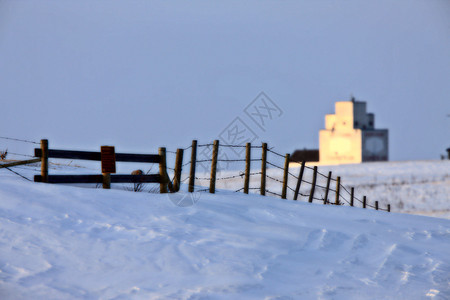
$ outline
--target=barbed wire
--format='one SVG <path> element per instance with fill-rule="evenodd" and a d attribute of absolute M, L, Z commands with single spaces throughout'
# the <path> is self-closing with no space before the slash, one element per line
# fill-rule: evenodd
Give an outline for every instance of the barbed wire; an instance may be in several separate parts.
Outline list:
<path fill-rule="evenodd" d="M 284 172 L 284 168 L 281 167 L 268 161 L 266 161 L 267 164 L 279 169 L 283 170 Z"/>
<path fill-rule="evenodd" d="M 274 167 L 284 171 L 284 168 L 283 168 L 268 161 L 266 161 L 266 163 Z M 299 178 L 299 177 L 292 173 L 288 171 L 289 176 L 290 175 L 298 180 Z M 312 182 L 307 181 L 302 178 L 302 182 L 304 182 L 308 184 L 312 185 Z M 316 184 L 316 186 L 318 186 L 324 188 L 326 187 L 321 186 Z"/>
<path fill-rule="evenodd" d="M 272 153 L 282 158 L 285 158 L 285 155 L 283 155 L 277 152 L 272 150 L 273 149 L 267 149 L 267 151 Z"/>
<path fill-rule="evenodd" d="M 345 197 L 344 198 L 342 194 L 339 194 L 339 200 L 342 198 L 349 206 L 350 204 L 350 203 Z"/>
<path fill-rule="evenodd" d="M 196 163 L 208 162 L 212 162 L 212 159 L 207 159 L 203 160 L 197 160 Z"/>
<path fill-rule="evenodd" d="M 225 180 L 229 179 L 238 178 L 238 177 L 242 178 L 244 177 L 244 173 L 242 173 L 238 175 L 224 177 L 218 178 L 216 178 L 217 181 L 221 180 Z"/>
<path fill-rule="evenodd" d="M 287 187 L 287 188 L 293 192 L 295 193 L 295 189 L 291 188 L 288 184 Z"/>
<path fill-rule="evenodd" d="M 316 183 L 316 187 L 321 188 L 324 190 L 328 189 L 324 186 Z M 329 191 L 332 189 L 328 188 Z"/>
<path fill-rule="evenodd" d="M 274 192 L 271 191 L 266 189 L 265 192 L 278 196 L 281 198 L 283 196 L 281 194 Z"/>
<path fill-rule="evenodd" d="M 220 147 L 224 147 L 239 148 L 246 148 L 246 145 L 241 145 L 223 144 L 219 144 Z M 197 147 L 207 147 L 215 145 L 212 143 L 207 143 L 205 144 L 198 144 Z M 263 147 L 261 146 L 259 146 L 251 145 L 250 148 L 259 149 Z M 190 147 L 186 148 L 187 149 Z"/>
<path fill-rule="evenodd" d="M 260 190 L 260 187 L 249 187 L 248 190 Z M 244 188 L 244 187 L 243 187 L 239 189 L 234 192 L 238 192 L 245 189 Z"/>
<path fill-rule="evenodd" d="M 347 194 L 351 196 L 351 194 L 347 189 L 342 183 L 340 183 L 340 187 L 342 187 L 342 188 Z"/>
<path fill-rule="evenodd" d="M 183 183 L 187 180 L 190 179 L 190 176 L 188 176 L 180 181 Z"/>
<path fill-rule="evenodd" d="M 283 184 L 283 181 L 280 180 L 271 176 L 266 174 L 266 177 L 270 179 L 278 182 Z"/>
<path fill-rule="evenodd" d="M 220 144 L 220 147 L 224 147 L 239 148 L 246 148 L 246 145 L 236 145 L 224 144 Z"/>
<path fill-rule="evenodd" d="M 328 179 L 328 175 L 326 175 L 322 173 L 317 170 L 317 174 L 321 175 L 323 177 Z M 331 176 L 330 180 L 333 181 L 337 181 L 337 179 L 336 179 Z"/>
<path fill-rule="evenodd" d="M 217 162 L 246 162 L 246 159 L 217 159 Z M 250 159 L 250 161 L 262 161 L 262 159 Z"/>
<path fill-rule="evenodd" d="M 216 181 L 223 180 L 231 179 L 241 177 L 239 178 L 243 178 L 245 175 L 245 173 L 241 172 L 240 174 L 236 175 L 222 177 L 216 178 Z M 211 180 L 211 178 L 209 177 L 195 177 L 195 179 L 202 180 Z M 253 173 L 249 173 L 249 176 L 263 174 L 260 172 L 251 172 Z"/>
<path fill-rule="evenodd" d="M 361 203 L 363 203 L 363 201 L 358 198 L 359 197 L 354 196 L 354 199 Z"/>
<path fill-rule="evenodd" d="M 30 181 L 33 181 L 28 178 L 22 175 L 17 172 L 14 171 L 8 167 L 4 167 L 4 168 L 17 175 L 21 177 L 26 180 L 32 182 Z"/>
<path fill-rule="evenodd" d="M 36 166 L 33 166 L 33 164 L 29 164 L 27 165 L 18 166 L 14 166 L 13 165 L 14 169 L 18 169 L 30 171 L 30 170 L 38 172 L 42 171 Z"/>
<path fill-rule="evenodd" d="M 36 157 L 32 155 L 21 154 L 19 153 L 9 152 L 8 150 L 8 154 L 20 156 L 27 157 Z"/>
<path fill-rule="evenodd" d="M 247 160 L 243 159 L 217 159 L 217 162 L 244 162 Z"/>
<path fill-rule="evenodd" d="M 323 202 L 324 200 L 323 196 L 322 198 L 320 198 L 316 197 L 318 196 L 313 196 L 312 199 L 315 200 Z"/>
<path fill-rule="evenodd" d="M 25 142 L 25 143 L 38 144 L 39 146 L 39 143 L 34 141 L 27 140 L 15 138 L 5 137 L 0 137 L 0 139 L 3 139 L 16 141 Z"/>
<path fill-rule="evenodd" d="M 349 195 L 351 196 L 351 194 L 348 190 L 344 185 L 340 184 L 340 185 L 345 192 Z M 354 195 L 353 199 L 357 201 L 362 204 L 364 203 L 364 201 Z M 366 206 L 372 207 L 371 205 L 366 202 Z M 373 208 L 375 208 L 374 206 Z"/>

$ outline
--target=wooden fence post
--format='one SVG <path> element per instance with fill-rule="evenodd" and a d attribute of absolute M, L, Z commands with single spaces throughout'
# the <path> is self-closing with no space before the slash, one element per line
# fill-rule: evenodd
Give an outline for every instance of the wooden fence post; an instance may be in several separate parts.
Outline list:
<path fill-rule="evenodd" d="M 219 148 L 219 140 L 215 140 L 213 144 L 213 150 L 212 157 L 211 170 L 210 185 L 209 192 L 211 193 L 215 193 L 216 172 L 217 170 L 217 160 Z"/>
<path fill-rule="evenodd" d="M 177 193 L 180 189 L 181 183 L 181 177 L 183 158 L 184 150 L 182 149 L 177 149 L 176 156 L 175 166 L 174 175 L 174 189 Z"/>
<path fill-rule="evenodd" d="M 351 193 L 350 206 L 354 206 L 354 187 L 351 187 Z"/>
<path fill-rule="evenodd" d="M 41 170 L 42 182 L 48 183 L 48 140 L 46 139 L 42 139 L 41 142 L 41 150 L 42 154 L 41 159 Z"/>
<path fill-rule="evenodd" d="M 387 204 L 387 210 L 389 213 L 391 209 L 390 204 Z"/>
<path fill-rule="evenodd" d="M 366 208 L 366 205 L 367 201 L 366 196 L 363 196 L 363 208 Z"/>
<path fill-rule="evenodd" d="M 195 177 L 196 162 L 197 144 L 197 140 L 193 140 L 192 143 L 191 152 L 191 156 L 190 171 L 189 184 L 188 191 L 192 193 L 193 191 L 194 193 Z"/>
<path fill-rule="evenodd" d="M 115 150 L 113 146 L 101 146 L 100 149 L 101 149 L 100 153 L 101 161 L 102 179 L 102 183 L 103 189 L 110 189 L 111 187 L 111 173 L 115 173 L 116 171 L 116 163 Z"/>
<path fill-rule="evenodd" d="M 282 199 L 286 199 L 287 194 L 288 176 L 289 168 L 290 154 L 286 154 L 285 157 L 285 161 L 283 178 L 282 195 Z"/>
<path fill-rule="evenodd" d="M 379 209 L 378 205 L 378 201 L 375 201 L 375 209 L 378 210 Z"/>
<path fill-rule="evenodd" d="M 314 170 L 312 182 L 311 189 L 308 202 L 311 203 L 313 202 L 314 195 L 316 182 L 317 174 L 317 166 L 314 166 Z"/>
<path fill-rule="evenodd" d="M 167 193 L 168 191 L 168 179 L 166 167 L 166 148 L 164 147 L 160 147 L 159 150 L 159 155 L 161 160 L 159 165 L 159 169 L 160 179 L 161 180 L 160 185 L 160 193 Z"/>
<path fill-rule="evenodd" d="M 294 200 L 297 200 L 299 192 L 301 185 L 303 175 L 305 166 L 305 161 L 302 161 L 301 167 L 299 173 L 299 175 L 295 191 L 294 196 Z"/>
<path fill-rule="evenodd" d="M 340 176 L 337 177 L 336 186 L 336 192 L 335 205 L 340 205 Z"/>
<path fill-rule="evenodd" d="M 267 152 L 267 143 L 262 143 L 262 155 L 261 174 L 261 182 L 260 193 L 261 195 L 265 195 L 266 189 L 266 170 Z"/>
<path fill-rule="evenodd" d="M 103 189 L 110 189 L 111 187 L 111 174 L 109 173 L 102 173 L 103 179 L 102 185 Z"/>
<path fill-rule="evenodd" d="M 328 200 L 329 189 L 332 175 L 332 173 L 330 170 L 328 175 L 326 189 L 325 191 L 324 204 L 327 204 Z"/>
<path fill-rule="evenodd" d="M 244 193 L 247 194 L 249 193 L 249 185 L 251 161 L 251 143 L 246 143 L 246 163 L 245 170 L 244 189 Z"/>

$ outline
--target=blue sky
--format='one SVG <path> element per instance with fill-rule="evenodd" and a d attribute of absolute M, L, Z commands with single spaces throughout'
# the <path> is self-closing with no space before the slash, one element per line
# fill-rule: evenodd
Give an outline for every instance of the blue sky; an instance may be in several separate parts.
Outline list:
<path fill-rule="evenodd" d="M 368 111 L 375 113 L 375 126 L 390 129 L 390 160 L 437 159 L 450 145 L 450 70 L 450 1 L 148 1 L 0 1 L 0 101 L 3 113 L 0 119 L 0 135 L 35 140 L 48 137 L 51 147 L 59 148 L 96 149 L 105 144 L 115 145 L 121 151 L 153 152 L 162 145 L 172 149 L 188 146 L 193 138 L 206 143 L 216 138 L 237 117 L 255 132 L 256 142 L 265 141 L 282 153 L 291 152 L 297 148 L 318 148 L 318 131 L 324 128 L 324 114 L 334 113 L 334 101 L 350 100 L 350 95 L 368 102 Z M 263 90 L 283 112 L 260 129 L 243 111 Z M 0 148 L 13 146 L 2 139 Z"/>

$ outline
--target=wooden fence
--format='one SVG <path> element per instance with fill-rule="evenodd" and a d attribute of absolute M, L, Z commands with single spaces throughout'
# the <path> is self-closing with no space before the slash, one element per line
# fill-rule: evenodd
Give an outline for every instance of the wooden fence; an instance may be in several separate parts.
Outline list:
<path fill-rule="evenodd" d="M 180 177 L 181 167 L 176 170 L 173 182 L 168 178 L 166 167 L 166 149 L 161 147 L 158 154 L 143 154 L 115 153 L 114 147 L 106 146 L 102 146 L 100 152 L 64 150 L 48 149 L 48 140 L 41 140 L 41 147 L 35 149 L 34 155 L 40 158 L 41 164 L 41 175 L 34 175 L 34 181 L 39 182 L 60 184 L 89 183 L 102 183 L 104 189 L 109 189 L 112 183 L 160 183 L 160 193 L 174 192 L 178 191 L 180 187 Z M 48 158 L 71 159 L 79 160 L 102 161 L 102 174 L 95 175 L 48 175 Z M 110 174 L 115 172 L 115 162 L 130 162 L 159 164 L 159 174 L 154 174 L 131 175 L 127 174 Z M 177 159 L 182 163 L 183 150 L 179 149 L 177 153 Z M 106 153 L 104 150 L 112 150 L 112 153 Z"/>
<path fill-rule="evenodd" d="M 143 154 L 115 153 L 114 147 L 102 146 L 100 152 L 49 149 L 47 140 L 41 140 L 40 147 L 35 149 L 34 156 L 39 158 L 0 165 L 6 168 L 18 165 L 41 162 L 41 175 L 35 175 L 34 182 L 57 183 L 92 183 L 103 184 L 103 188 L 109 189 L 112 183 L 159 183 L 161 193 L 176 192 L 180 190 L 181 183 L 188 180 L 188 192 L 204 192 L 215 193 L 217 181 L 242 177 L 242 188 L 235 191 L 248 194 L 252 190 L 262 195 L 270 194 L 287 200 L 288 190 L 292 193 L 292 200 L 298 200 L 300 195 L 309 202 L 320 202 L 325 204 L 354 206 L 356 202 L 360 202 L 363 208 L 369 207 L 390 212 L 390 204 L 385 208 L 380 208 L 377 200 L 371 205 L 366 196 L 359 198 L 355 195 L 354 187 L 347 188 L 342 184 L 340 176 L 333 177 L 331 172 L 324 174 L 318 171 L 317 166 L 307 166 L 304 161 L 299 162 L 298 174 L 292 174 L 289 163 L 293 161 L 288 153 L 284 155 L 271 150 L 266 143 L 256 146 L 249 143 L 242 145 L 221 145 L 217 139 L 213 143 L 199 145 L 197 140 L 193 140 L 191 146 L 184 149 L 179 149 L 175 152 L 167 151 L 176 156 L 174 169 L 167 167 L 166 156 L 166 148 L 159 148 L 158 154 Z M 48 175 L 48 162 L 50 158 L 102 161 L 102 174 L 80 175 Z M 155 174 L 132 175 L 126 174 L 115 174 L 115 162 L 129 162 L 159 164 L 159 173 Z M 217 162 L 232 162 L 230 161 L 246 163 L 239 175 L 217 178 Z M 238 149 L 245 148 L 245 156 L 237 159 L 222 159 L 219 154 L 224 147 Z M 210 163 L 210 172 L 208 177 L 196 177 L 197 165 L 205 162 Z M 211 147 L 211 155 L 205 159 L 197 159 L 198 148 Z M 281 185 L 281 194 L 267 188 L 267 180 L 271 180 Z M 272 169 L 282 169 L 282 179 L 275 178 L 267 173 L 268 166 Z M 209 180 L 209 188 L 196 190 L 196 180 Z M 182 167 L 190 165 L 189 176 L 181 181 Z M 260 176 L 260 182 L 258 187 L 250 187 L 250 178 L 255 179 L 255 176 Z M 190 162 L 183 163 L 184 150 L 191 149 Z M 268 158 L 269 154 L 283 160 L 283 164 L 277 164 Z M 261 162 L 261 169 L 252 171 L 251 162 Z M 260 151 L 260 158 L 252 158 L 254 148 Z M 305 170 L 313 173 L 310 180 L 305 179 Z M 320 189 L 325 193 L 321 198 L 317 197 L 316 189 Z M 174 175 L 171 181 L 166 169 L 172 170 Z M 326 180 L 326 184 L 321 185 L 317 182 L 319 178 Z M 304 191 L 306 186 L 310 193 L 300 193 L 302 187 Z M 293 182 L 288 178 L 294 178 L 295 187 L 288 185 Z M 328 196 L 334 192 L 334 200 Z M 113 168 L 105 166 L 114 163 Z M 334 189 L 330 186 L 333 181 Z"/>

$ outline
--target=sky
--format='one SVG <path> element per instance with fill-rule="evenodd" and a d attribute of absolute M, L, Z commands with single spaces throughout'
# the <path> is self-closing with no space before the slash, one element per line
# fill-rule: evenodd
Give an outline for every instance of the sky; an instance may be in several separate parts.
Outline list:
<path fill-rule="evenodd" d="M 324 129 L 325 115 L 334 113 L 334 102 L 349 100 L 351 96 L 367 102 L 368 112 L 375 113 L 375 127 L 389 130 L 389 160 L 411 160 L 438 159 L 450 145 L 450 1 L 217 1 L 16 1 L 0 0 L 0 101 L 2 113 L 0 120 L 0 136 L 38 141 L 43 138 L 49 139 L 50 148 L 96 150 L 102 145 L 115 145 L 117 152 L 153 152 L 162 145 L 172 149 L 188 147 L 194 138 L 205 144 L 238 128 L 245 128 L 256 145 L 264 141 L 282 153 L 291 153 L 298 148 L 319 148 L 319 129 Z M 261 102 L 261 94 L 273 110 L 260 110 L 266 116 L 263 121 L 249 112 Z M 0 148 L 17 147 L 7 140 L 0 140 Z M 26 145 L 13 151 L 32 153 Z"/>

